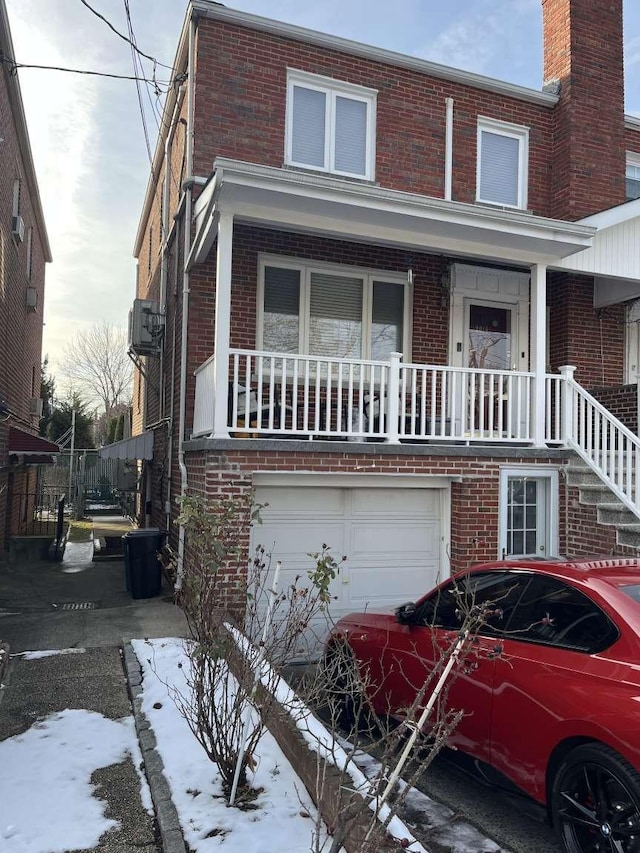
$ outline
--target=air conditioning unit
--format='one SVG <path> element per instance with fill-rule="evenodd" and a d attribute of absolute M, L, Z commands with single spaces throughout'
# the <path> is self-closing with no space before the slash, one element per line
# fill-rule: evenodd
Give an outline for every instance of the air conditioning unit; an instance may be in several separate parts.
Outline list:
<path fill-rule="evenodd" d="M 39 398 L 31 398 L 30 403 L 30 413 L 38 417 L 38 418 L 42 418 L 43 412 L 43 399 Z"/>
<path fill-rule="evenodd" d="M 23 218 L 19 215 L 12 217 L 12 235 L 17 242 L 22 242 L 24 238 L 25 227 Z"/>
<path fill-rule="evenodd" d="M 160 312 L 156 301 L 151 300 L 135 299 L 132 308 L 129 313 L 129 349 L 140 356 L 150 356 L 159 355 L 164 329 L 165 318 Z"/>

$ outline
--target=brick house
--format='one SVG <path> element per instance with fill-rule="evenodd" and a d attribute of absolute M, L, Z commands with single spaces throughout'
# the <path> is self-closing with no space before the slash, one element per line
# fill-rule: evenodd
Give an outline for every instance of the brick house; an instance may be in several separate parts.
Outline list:
<path fill-rule="evenodd" d="M 45 263 L 52 261 L 32 156 L 18 78 L 8 61 L 0 63 L 0 562 L 3 558 L 9 535 L 20 532 L 22 516 L 28 510 L 22 498 L 35 490 L 38 463 L 52 462 L 51 454 L 58 451 L 57 446 L 38 438 L 38 427 L 41 414 L 40 388 L 41 374 Z M 5 0 L 0 0 L 0 50 L 7 58 L 14 55 Z"/>
<path fill-rule="evenodd" d="M 169 97 L 134 248 L 139 266 L 131 339 L 139 362 L 134 391 L 134 432 L 142 434 L 122 453 L 145 458 L 145 507 L 152 524 L 165 528 L 182 561 L 191 558 L 176 520 L 176 498 L 184 491 L 215 496 L 252 489 L 264 508 L 262 526 L 246 533 L 247 553 L 257 543 L 272 547 L 290 575 L 311 565 L 307 555 L 325 543 L 348 559 L 335 587 L 335 613 L 411 599 L 452 570 L 507 554 L 634 553 L 640 525 L 636 492 L 640 263 L 640 120 L 624 114 L 621 0 L 543 0 L 545 85 L 534 90 L 237 11 L 206 0 L 193 0 L 188 9 L 173 68 L 176 84 Z M 233 603 L 237 577 L 229 576 L 227 589 Z"/>

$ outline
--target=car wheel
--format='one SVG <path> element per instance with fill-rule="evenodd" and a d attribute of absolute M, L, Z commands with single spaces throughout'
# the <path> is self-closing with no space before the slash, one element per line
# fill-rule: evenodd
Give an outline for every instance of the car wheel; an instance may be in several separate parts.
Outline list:
<path fill-rule="evenodd" d="M 578 747 L 569 753 L 560 766 L 553 781 L 551 806 L 554 825 L 569 853 L 640 853 L 640 776 L 627 761 L 612 750 L 602 744 L 591 744 Z"/>
<path fill-rule="evenodd" d="M 328 649 L 324 662 L 324 672 L 325 688 L 327 692 L 331 721 L 347 732 L 353 732 L 357 730 L 363 719 L 365 703 L 362 693 L 362 684 L 357 663 L 351 649 L 345 644 L 335 644 Z"/>

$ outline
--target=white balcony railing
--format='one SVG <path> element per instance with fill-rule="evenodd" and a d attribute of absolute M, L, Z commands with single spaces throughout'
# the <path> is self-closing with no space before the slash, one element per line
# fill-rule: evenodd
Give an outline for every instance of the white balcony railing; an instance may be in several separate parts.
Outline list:
<path fill-rule="evenodd" d="M 197 369 L 193 437 L 212 434 L 216 401 L 226 409 L 226 422 L 230 435 L 237 437 L 278 437 L 317 438 L 346 440 L 475 442 L 532 443 L 532 373 L 402 363 L 397 353 L 387 361 L 355 360 L 231 349 L 228 386 L 220 391 L 213 387 L 213 356 Z M 547 440 L 559 440 L 559 427 L 547 419 Z M 547 396 L 555 392 L 555 377 L 548 377 Z"/>

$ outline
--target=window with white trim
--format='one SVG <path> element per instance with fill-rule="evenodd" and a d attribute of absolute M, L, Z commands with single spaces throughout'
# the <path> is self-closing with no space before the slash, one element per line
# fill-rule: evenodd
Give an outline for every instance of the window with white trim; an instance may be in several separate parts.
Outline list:
<path fill-rule="evenodd" d="M 640 154 L 627 152 L 626 161 L 626 202 L 640 198 Z"/>
<path fill-rule="evenodd" d="M 376 91 L 332 79 L 289 69 L 287 83 L 285 162 L 290 165 L 370 180 L 374 179 Z"/>
<path fill-rule="evenodd" d="M 529 128 L 483 117 L 479 117 L 477 135 L 477 178 L 476 201 L 523 209 L 527 207 L 528 159 L 528 144 Z"/>
<path fill-rule="evenodd" d="M 405 275 L 346 267 L 328 266 L 270 257 L 261 258 L 259 268 L 258 349 L 277 353 L 294 353 L 341 358 L 387 360 L 392 352 L 409 352 L 409 324 L 410 286 Z"/>

